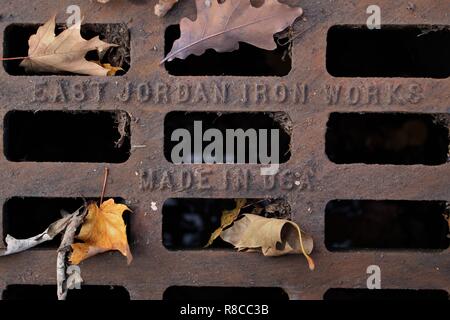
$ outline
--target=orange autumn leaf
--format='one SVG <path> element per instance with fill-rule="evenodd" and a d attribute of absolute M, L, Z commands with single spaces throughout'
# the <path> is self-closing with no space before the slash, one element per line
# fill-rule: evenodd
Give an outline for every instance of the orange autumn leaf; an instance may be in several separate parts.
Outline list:
<path fill-rule="evenodd" d="M 123 213 L 129 209 L 126 205 L 120 204 L 116 204 L 112 198 L 101 203 L 100 207 L 95 203 L 91 203 L 88 207 L 88 213 L 77 238 L 84 243 L 75 243 L 71 245 L 73 250 L 70 259 L 71 264 L 77 264 L 86 259 L 100 253 L 112 250 L 117 250 L 127 257 L 128 264 L 132 262 L 132 257 L 127 238 L 126 230 L 126 226 L 123 219 Z"/>

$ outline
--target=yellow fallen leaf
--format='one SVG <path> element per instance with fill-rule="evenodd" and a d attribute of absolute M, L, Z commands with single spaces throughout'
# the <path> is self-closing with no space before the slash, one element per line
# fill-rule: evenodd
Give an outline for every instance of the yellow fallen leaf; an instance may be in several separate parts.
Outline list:
<path fill-rule="evenodd" d="M 225 210 L 222 212 L 221 221 L 221 226 L 214 231 L 205 247 L 209 247 L 217 237 L 221 234 L 222 230 L 232 224 L 236 219 L 240 213 L 240 211 L 245 204 L 246 203 L 246 199 L 236 199 L 236 206 L 234 209 L 230 210 Z"/>
<path fill-rule="evenodd" d="M 129 265 L 132 260 L 132 255 L 128 244 L 126 232 L 126 226 L 123 219 L 123 213 L 129 209 L 126 205 L 120 204 L 116 204 L 113 199 L 105 201 L 98 207 L 96 203 L 91 203 L 88 207 L 88 213 L 77 238 L 84 243 L 76 243 L 72 244 L 73 251 L 70 258 L 71 264 L 78 264 L 82 261 L 96 254 L 112 250 L 118 250 L 126 257 Z"/>
<path fill-rule="evenodd" d="M 116 71 L 122 71 L 124 70 L 120 67 L 115 67 L 108 63 L 102 63 L 99 61 L 91 61 L 101 66 L 107 70 L 107 76 L 116 76 L 114 75 L 118 72 Z"/>
<path fill-rule="evenodd" d="M 100 40 L 98 36 L 88 40 L 83 39 L 80 34 L 81 22 L 75 24 L 56 36 L 54 31 L 56 24 L 54 15 L 43 26 L 39 27 L 36 33 L 29 38 L 29 46 L 28 57 L 23 60 L 20 65 L 28 72 L 45 72 L 54 73 L 67 72 L 90 75 L 105 76 L 108 74 L 108 69 L 104 68 L 96 63 L 85 60 L 86 53 L 93 50 L 102 51 L 116 45 L 107 43 Z"/>
<path fill-rule="evenodd" d="M 220 236 L 223 240 L 232 244 L 240 251 L 260 251 L 266 256 L 277 256 L 289 254 L 303 254 L 307 260 L 311 271 L 315 268 L 314 262 L 309 256 L 313 249 L 313 239 L 302 231 L 297 224 L 288 220 L 271 218 L 267 218 L 251 214 L 245 214 L 242 219 L 235 221 L 231 227 L 222 231 Z"/>
<path fill-rule="evenodd" d="M 107 75 L 108 76 L 113 76 L 115 75 L 117 71 L 122 71 L 124 70 L 120 67 L 115 67 L 110 65 L 112 64 L 107 63 L 103 63 L 102 66 L 106 69 L 108 70 Z"/>

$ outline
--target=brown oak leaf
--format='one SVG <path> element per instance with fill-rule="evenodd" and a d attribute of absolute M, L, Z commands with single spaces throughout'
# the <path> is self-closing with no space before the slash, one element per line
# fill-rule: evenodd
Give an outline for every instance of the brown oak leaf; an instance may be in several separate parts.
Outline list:
<path fill-rule="evenodd" d="M 181 37 L 175 41 L 171 50 L 161 63 L 177 58 L 184 59 L 191 54 L 200 55 L 210 48 L 214 49 L 218 52 L 229 52 L 239 49 L 239 42 L 245 42 L 266 50 L 275 50 L 276 46 L 273 35 L 285 29 L 293 23 L 297 17 L 302 16 L 303 10 L 298 7 L 291 7 L 276 0 L 265 0 L 264 4 L 258 8 L 252 6 L 250 0 L 230 0 L 220 3 L 216 0 L 196 0 L 197 18 L 194 22 L 187 18 L 183 18 L 180 22 Z"/>
<path fill-rule="evenodd" d="M 73 264 L 78 264 L 82 261 L 90 257 L 100 253 L 112 250 L 118 250 L 126 257 L 129 265 L 132 260 L 132 255 L 128 243 L 126 231 L 126 226 L 122 216 L 125 211 L 129 210 L 128 206 L 121 204 L 116 204 L 112 198 L 101 203 L 100 207 L 95 203 L 91 203 L 88 207 L 88 213 L 79 233 L 76 238 L 84 242 L 71 244 L 73 251 L 69 260 Z"/>
<path fill-rule="evenodd" d="M 315 266 L 313 261 L 309 256 L 313 249 L 313 241 L 312 237 L 303 232 L 296 223 L 288 220 L 272 218 L 267 218 L 251 214 L 245 214 L 242 219 L 235 221 L 233 225 L 227 229 L 223 230 L 220 235 L 223 240 L 233 245 L 240 251 L 260 251 L 266 256 L 279 256 L 289 254 L 303 254 L 307 260 L 310 269 L 313 270 Z"/>
<path fill-rule="evenodd" d="M 93 50 L 102 51 L 116 45 L 107 43 L 100 40 L 98 36 L 88 40 L 83 39 L 80 33 L 81 23 L 77 23 L 65 30 L 57 36 L 55 36 L 55 16 L 52 16 L 43 26 L 39 27 L 36 33 L 29 38 L 29 46 L 28 57 L 23 60 L 20 65 L 28 72 L 32 72 L 43 73 L 43 72 L 54 73 L 68 72 L 80 74 L 100 76 L 106 76 L 109 70 L 94 62 L 88 61 L 85 58 L 86 53 Z"/>

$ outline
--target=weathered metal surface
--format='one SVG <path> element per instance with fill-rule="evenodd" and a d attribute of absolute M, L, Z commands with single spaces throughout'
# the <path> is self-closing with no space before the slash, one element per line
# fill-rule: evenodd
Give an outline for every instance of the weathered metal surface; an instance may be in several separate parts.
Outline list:
<path fill-rule="evenodd" d="M 429 166 L 335 165 L 326 158 L 324 144 L 326 124 L 330 111 L 389 111 L 449 113 L 450 80 L 394 78 L 332 78 L 325 69 L 326 34 L 329 27 L 338 24 L 364 24 L 367 18 L 366 9 L 373 1 L 318 0 L 314 1 L 288 1 L 304 7 L 306 20 L 296 25 L 303 34 L 295 40 L 293 48 L 293 67 L 289 75 L 282 77 L 171 77 L 159 63 L 164 53 L 164 30 L 169 25 L 178 23 L 182 16 L 195 17 L 194 0 L 183 0 L 164 20 L 153 16 L 153 0 L 116 1 L 103 5 L 87 0 L 78 0 L 87 23 L 126 23 L 131 33 L 131 68 L 125 76 L 108 78 L 72 76 L 10 76 L 0 67 L 0 119 L 10 110 L 109 110 L 118 109 L 127 111 L 133 118 L 131 126 L 131 144 L 146 147 L 134 148 L 128 161 L 121 164 L 107 164 L 111 172 L 106 194 L 128 200 L 133 210 L 131 221 L 133 263 L 129 266 L 120 254 L 107 254 L 93 258 L 82 264 L 82 276 L 87 284 L 125 285 L 133 299 L 160 299 L 165 289 L 171 285 L 232 286 L 278 286 L 284 288 L 292 299 L 321 299 L 327 288 L 364 288 L 366 284 L 366 267 L 373 264 L 382 267 L 382 288 L 441 289 L 450 291 L 450 270 L 449 249 L 442 251 L 363 251 L 339 253 L 327 251 L 324 244 L 324 214 L 326 203 L 333 199 L 450 200 L 450 165 Z M 161 206 L 168 197 L 241 197 L 258 198 L 285 196 L 293 209 L 293 219 L 312 235 L 315 241 L 314 258 L 318 269 L 309 272 L 303 257 L 266 258 L 256 254 L 244 254 L 227 250 L 169 251 L 162 246 Z M 163 120 L 166 113 L 174 110 L 217 111 L 287 111 L 294 123 L 291 160 L 281 166 L 273 188 L 264 184 L 259 165 L 175 165 L 168 162 L 163 155 Z M 15 163 L 7 161 L 2 153 L 0 160 L 0 203 L 13 196 L 66 197 L 98 197 L 105 164 L 87 163 Z M 0 292 L 7 284 L 54 284 L 56 280 L 56 254 L 54 249 L 40 249 L 0 259 Z M 382 9 L 383 24 L 450 24 L 449 1 L 415 0 L 416 10 L 408 10 L 407 2 L 382 0 L 377 3 Z M 58 22 L 64 22 L 66 7 L 75 1 L 38 1 L 18 0 L 4 2 L 0 9 L 0 42 L 5 27 L 12 23 L 42 23 L 54 12 L 58 13 Z M 178 89 L 182 85 L 194 87 L 203 86 L 209 100 L 197 102 L 193 92 L 188 102 L 179 102 Z M 330 86 L 341 86 L 341 97 L 337 103 L 328 103 L 326 90 Z M 233 181 L 245 171 L 249 172 L 252 180 L 247 187 L 234 186 Z M 184 188 L 178 178 L 182 170 L 195 177 L 192 186 Z M 381 101 L 374 103 L 367 100 L 367 89 L 371 86 L 379 89 Z M 224 101 L 213 96 L 214 85 L 228 87 Z M 289 93 L 285 101 L 280 102 L 275 93 L 278 86 L 286 87 Z M 349 90 L 361 90 L 361 99 L 349 101 Z M 307 89 L 307 97 L 294 97 L 296 86 Z M 162 175 L 170 175 L 171 184 L 159 184 Z M 247 101 L 241 97 L 244 86 L 250 91 Z M 390 88 L 400 86 L 395 99 L 389 92 Z M 155 185 L 148 183 L 152 171 L 155 176 Z M 152 211 L 151 202 L 156 202 L 158 210 Z M 230 184 L 223 183 L 226 175 Z"/>

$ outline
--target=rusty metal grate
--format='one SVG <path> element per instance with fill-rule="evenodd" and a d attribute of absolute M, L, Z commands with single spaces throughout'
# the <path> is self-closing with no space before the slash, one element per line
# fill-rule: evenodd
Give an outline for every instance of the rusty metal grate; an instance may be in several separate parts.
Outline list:
<path fill-rule="evenodd" d="M 291 55 L 274 74 L 269 68 L 260 74 L 250 69 L 225 72 L 218 67 L 198 66 L 199 60 L 163 66 L 158 66 L 169 42 L 174 40 L 179 19 L 184 16 L 195 17 L 193 0 L 181 1 L 175 11 L 162 20 L 151 15 L 154 0 L 146 3 L 113 1 L 104 7 L 90 0 L 78 0 L 88 25 L 116 25 L 129 35 L 130 67 L 125 74 L 115 77 L 52 75 L 21 75 L 13 64 L 5 63 L 0 70 L 0 116 L 3 120 L 0 165 L 0 202 L 4 204 L 0 220 L 0 234 L 3 238 L 11 227 L 13 212 L 9 209 L 16 199 L 70 199 L 98 197 L 104 165 L 110 168 L 109 196 L 123 198 L 133 210 L 130 219 L 131 248 L 135 259 L 129 268 L 119 254 L 105 254 L 82 264 L 82 276 L 87 286 L 101 291 L 104 286 L 118 286 L 117 298 L 160 299 L 179 287 L 280 288 L 292 299 L 319 299 L 336 297 L 336 289 L 365 289 L 368 265 L 377 265 L 381 267 L 383 290 L 433 290 L 440 297 L 450 291 L 450 266 L 448 242 L 440 238 L 428 246 L 419 241 L 408 249 L 378 248 L 329 251 L 326 235 L 327 205 L 333 201 L 397 201 L 437 203 L 432 211 L 436 220 L 450 202 L 448 147 L 450 96 L 448 40 L 437 47 L 446 58 L 434 57 L 433 74 L 425 74 L 426 67 L 407 64 L 408 75 L 400 68 L 383 71 L 381 75 L 365 70 L 346 69 L 339 60 L 367 54 L 360 45 L 327 48 L 327 42 L 357 36 L 346 28 L 365 24 L 370 1 L 321 0 L 311 1 L 287 0 L 304 7 L 306 19 L 298 24 L 300 35 L 290 49 Z M 284 198 L 291 208 L 293 219 L 312 235 L 315 241 L 314 258 L 318 269 L 310 273 L 300 257 L 267 258 L 257 255 L 239 253 L 227 248 L 188 250 L 168 250 L 163 243 L 163 204 L 169 198 L 237 199 Z M 164 119 L 174 112 L 237 113 L 245 120 L 246 114 L 284 112 L 293 121 L 288 143 L 290 153 L 275 176 L 260 176 L 260 164 L 205 164 L 177 165 L 166 160 Z M 107 155 L 109 150 L 98 150 L 98 141 L 78 136 L 93 152 L 85 152 L 74 135 L 68 136 L 78 151 L 54 149 L 66 140 L 50 131 L 53 125 L 63 126 L 63 115 L 94 116 L 122 111 L 129 115 L 130 141 L 125 142 L 119 155 Z M 25 254 L 5 258 L 0 261 L 0 289 L 3 298 L 42 294 L 38 286 L 55 284 L 55 249 L 42 247 Z M 24 49 L 13 45 L 20 39 L 26 39 L 30 28 L 47 20 L 49 12 L 63 13 L 73 1 L 15 0 L 0 7 L 0 33 L 4 55 Z M 436 26 L 449 26 L 448 1 L 415 0 L 415 10 L 409 10 L 403 2 L 377 1 L 383 12 L 383 20 L 400 31 L 406 24 L 410 33 Z M 368 146 L 359 140 L 361 134 L 370 136 L 370 126 L 352 136 L 345 129 L 352 129 L 340 117 L 345 115 L 357 122 L 369 114 L 377 114 L 390 131 L 403 128 L 409 119 L 436 140 L 412 136 L 400 155 L 387 147 L 395 133 L 370 137 L 373 141 L 384 140 L 384 147 L 361 150 Z M 446 231 L 442 222 L 431 222 L 429 232 L 441 235 Z M 17 148 L 17 124 L 23 125 L 25 141 Z M 448 38 L 449 29 L 444 29 L 424 42 Z M 50 115 L 38 126 L 24 117 Z M 36 143 L 49 146 L 48 153 L 34 153 Z M 115 120 L 110 117 L 103 118 L 107 130 L 114 130 Z M 284 47 L 272 57 L 259 53 L 259 58 L 280 60 Z M 115 132 L 106 144 L 112 145 L 121 137 Z M 227 56 L 227 63 L 233 64 L 240 55 Z M 418 140 L 429 142 L 425 147 L 417 146 Z M 393 49 L 384 47 L 384 54 L 389 56 Z M 386 154 L 372 162 L 380 150 Z M 217 57 L 213 54 L 207 60 L 212 64 Z M 423 212 L 412 215 L 429 214 L 426 206 Z M 347 140 L 348 152 L 341 145 Z M 379 33 L 379 39 L 390 35 Z"/>

